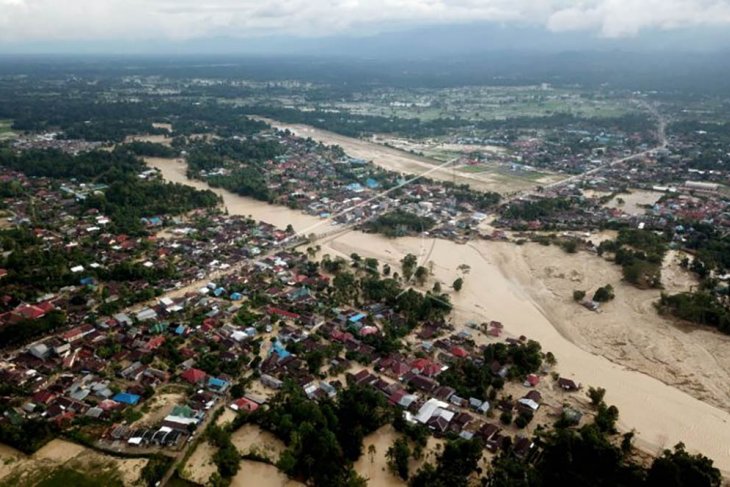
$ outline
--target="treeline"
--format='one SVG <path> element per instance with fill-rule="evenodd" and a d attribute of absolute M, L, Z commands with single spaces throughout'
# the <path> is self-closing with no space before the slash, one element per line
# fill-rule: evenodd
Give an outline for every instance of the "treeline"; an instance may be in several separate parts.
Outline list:
<path fill-rule="evenodd" d="M 430 230 L 435 224 L 435 220 L 429 217 L 422 217 L 406 211 L 401 210 L 397 210 L 380 215 L 375 219 L 365 223 L 364 227 L 367 232 L 380 233 L 389 237 L 399 237 L 415 233 L 419 233 Z"/>
<path fill-rule="evenodd" d="M 515 117 L 504 120 L 471 120 L 455 117 L 426 120 L 415 118 L 405 118 L 355 114 L 343 111 L 336 112 L 321 110 L 305 111 L 289 108 L 259 105 L 246 108 L 249 113 L 270 118 L 287 123 L 305 124 L 351 137 L 359 137 L 379 133 L 392 133 L 411 137 L 422 138 L 446 135 L 455 129 L 471 128 L 485 131 L 502 130 L 539 130 L 574 127 L 584 130 L 599 130 L 612 131 L 617 129 L 626 132 L 651 132 L 654 128 L 654 122 L 644 114 L 628 114 L 613 118 L 582 118 L 566 112 L 543 117 Z"/>
<path fill-rule="evenodd" d="M 124 144 L 124 149 L 125 148 L 138 156 L 147 157 L 172 158 L 178 156 L 178 151 L 163 144 L 143 141 L 134 141 L 129 143 Z"/>
<path fill-rule="evenodd" d="M 146 97 L 139 102 L 110 101 L 85 85 L 83 97 L 76 93 L 64 93 L 53 95 L 41 89 L 38 94 L 31 91 L 8 89 L 0 92 L 0 118 L 14 120 L 13 129 L 24 131 L 61 131 L 66 138 L 108 142 L 123 142 L 127 136 L 139 134 L 165 135 L 169 133 L 166 129 L 153 127 L 154 122 L 173 123 L 174 135 L 188 135 L 202 133 L 214 133 L 222 137 L 251 135 L 267 128 L 267 124 L 248 118 L 242 109 L 213 101 L 198 103 L 186 100 L 166 99 L 154 96 Z M 52 92 L 58 91 L 53 87 Z"/>
<path fill-rule="evenodd" d="M 553 216 L 563 211 L 568 211 L 573 207 L 573 203 L 569 198 L 544 198 L 534 201 L 517 202 L 511 203 L 502 211 L 502 217 L 507 219 L 516 220 L 525 220 L 530 221 Z"/>
<path fill-rule="evenodd" d="M 551 486 L 634 487 L 721 487 L 722 475 L 710 459 L 700 454 L 690 454 L 681 443 L 670 450 L 666 450 L 648 466 L 633 457 L 632 432 L 614 440 L 615 434 L 603 428 L 597 417 L 595 422 L 576 429 L 556 428 L 535 438 L 537 446 L 542 452 L 540 460 L 530 464 L 519 459 L 509 450 L 495 459 L 485 481 L 490 487 L 547 487 Z M 614 422 L 617 415 L 609 419 L 609 423 Z"/>
<path fill-rule="evenodd" d="M 686 226 L 688 230 L 685 234 L 685 242 L 683 246 L 695 254 L 694 261 L 697 261 L 691 268 L 702 278 L 707 277 L 711 271 L 715 271 L 720 274 L 727 273 L 730 269 L 730 235 L 723 235 L 714 225 L 710 224 L 696 222 Z"/>
<path fill-rule="evenodd" d="M 730 334 L 730 307 L 727 303 L 723 303 L 719 297 L 708 291 L 697 291 L 699 292 L 684 293 L 669 295 L 662 293 L 660 300 L 657 306 L 660 312 L 672 315 L 680 319 L 703 325 L 715 327 L 720 331 L 724 333 Z"/>
<path fill-rule="evenodd" d="M 0 165 L 23 173 L 31 177 L 43 177 L 63 179 L 75 179 L 84 182 L 110 183 L 130 174 L 135 174 L 147 169 L 142 161 L 131 152 L 123 149 L 118 149 L 113 151 L 95 151 L 72 155 L 56 150 L 33 150 L 18 152 L 7 150 L 0 151 Z"/>

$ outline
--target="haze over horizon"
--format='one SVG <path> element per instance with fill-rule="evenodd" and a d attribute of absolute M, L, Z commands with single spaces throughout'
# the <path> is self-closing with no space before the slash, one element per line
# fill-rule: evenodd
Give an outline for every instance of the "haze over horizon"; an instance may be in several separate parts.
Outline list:
<path fill-rule="evenodd" d="M 71 0 L 61 3 L 48 0 L 0 0 L 0 54 L 50 53 L 107 54 L 263 54 L 374 56 L 387 56 L 430 54 L 503 50 L 564 51 L 568 50 L 687 51 L 726 51 L 730 45 L 730 2 L 725 0 L 588 0 L 580 2 L 561 0 L 377 0 L 368 2 L 353 0 L 274 0 L 265 2 L 224 0 L 202 2 L 158 0 L 107 1 Z"/>

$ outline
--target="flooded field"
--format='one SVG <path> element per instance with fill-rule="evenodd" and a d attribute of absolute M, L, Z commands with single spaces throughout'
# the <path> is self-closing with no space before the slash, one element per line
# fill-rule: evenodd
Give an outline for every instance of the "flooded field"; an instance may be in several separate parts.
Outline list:
<path fill-rule="evenodd" d="M 646 210 L 645 205 L 652 205 L 658 201 L 663 194 L 658 192 L 641 190 L 631 190 L 631 194 L 619 194 L 606 204 L 605 206 L 609 208 L 617 208 L 622 210 L 629 215 L 643 215 Z"/>
<path fill-rule="evenodd" d="M 134 141 L 141 142 L 146 142 L 155 143 L 167 146 L 171 146 L 172 138 L 164 135 L 134 135 L 126 137 L 125 142 L 130 142 Z"/>
<path fill-rule="evenodd" d="M 229 484 L 233 487 L 304 487 L 305 484 L 290 479 L 275 467 L 265 463 L 243 460 L 239 471 Z"/>
<path fill-rule="evenodd" d="M 286 448 L 283 442 L 270 433 L 262 430 L 256 425 L 247 424 L 242 427 L 233 433 L 231 439 L 233 443 L 242 455 L 253 454 L 259 455 L 267 458 L 273 463 L 277 462 L 281 454 Z"/>
<path fill-rule="evenodd" d="M 363 447 L 363 454 L 354 465 L 355 470 L 368 481 L 368 487 L 404 487 L 408 484 L 388 469 L 386 453 L 400 435 L 389 424 L 364 438 Z M 422 458 L 418 460 L 411 459 L 409 466 L 409 473 L 414 474 L 426 462 L 435 463 L 438 454 L 443 444 L 443 440 L 430 437 Z M 372 447 L 374 448 L 374 452 L 370 453 Z"/>

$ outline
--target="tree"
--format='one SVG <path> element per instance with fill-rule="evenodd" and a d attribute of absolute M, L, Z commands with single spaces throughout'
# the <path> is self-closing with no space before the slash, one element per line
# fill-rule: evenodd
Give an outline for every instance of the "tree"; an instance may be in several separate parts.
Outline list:
<path fill-rule="evenodd" d="M 615 298 L 613 287 L 609 284 L 604 286 L 597 289 L 593 297 L 593 301 L 600 302 L 607 302 Z"/>
<path fill-rule="evenodd" d="M 595 418 L 595 424 L 601 432 L 615 434 L 615 423 L 619 417 L 619 412 L 616 406 L 608 406 L 602 402 L 598 406 L 598 411 Z"/>
<path fill-rule="evenodd" d="M 512 413 L 509 411 L 503 411 L 500 416 L 500 422 L 505 425 L 507 425 L 511 424 L 513 417 Z"/>
<path fill-rule="evenodd" d="M 462 289 L 463 285 L 463 278 L 459 277 L 453 283 L 453 289 L 458 292 Z"/>
<path fill-rule="evenodd" d="M 386 454 L 388 461 L 388 465 L 392 472 L 400 476 L 403 480 L 407 480 L 409 476 L 409 459 L 411 455 L 411 451 L 408 442 L 405 438 L 401 437 L 395 440 L 393 444 L 388 450 Z"/>
<path fill-rule="evenodd" d="M 593 406 L 596 407 L 603 402 L 606 391 L 604 388 L 595 388 L 591 386 L 588 390 L 587 395 L 590 399 Z"/>
<path fill-rule="evenodd" d="M 656 459 L 649 470 L 646 483 L 650 487 L 719 487 L 723 481 L 720 471 L 714 467 L 712 460 L 700 454 L 692 455 L 687 452 L 683 443 L 678 443 L 673 450 L 665 450 L 662 456 Z"/>
<path fill-rule="evenodd" d="M 586 292 L 582 290 L 574 290 L 573 293 L 573 297 L 574 301 L 578 302 L 582 301 L 585 297 L 586 296 Z"/>
<path fill-rule="evenodd" d="M 438 282 L 435 282 L 433 287 L 432 290 L 434 293 L 439 294 L 442 292 L 442 288 L 440 282 L 436 281 Z"/>
<path fill-rule="evenodd" d="M 408 253 L 401 261 L 401 267 L 404 278 L 407 281 L 409 281 L 413 275 L 417 265 L 417 259 L 415 255 Z"/>
<path fill-rule="evenodd" d="M 368 454 L 370 458 L 370 462 L 373 463 L 374 463 L 374 457 L 376 453 L 377 452 L 376 447 L 374 444 L 370 444 L 368 447 Z"/>
<path fill-rule="evenodd" d="M 415 276 L 414 276 L 417 282 L 420 286 L 424 285 L 429 275 L 429 271 L 426 267 L 422 266 L 418 266 L 415 272 Z"/>

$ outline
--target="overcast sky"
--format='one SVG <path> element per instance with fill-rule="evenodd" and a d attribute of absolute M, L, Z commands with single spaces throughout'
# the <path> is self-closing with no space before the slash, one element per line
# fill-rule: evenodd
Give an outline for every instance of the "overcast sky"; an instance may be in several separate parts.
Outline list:
<path fill-rule="evenodd" d="M 706 27 L 730 29 L 730 0 L 0 0 L 0 44 L 63 40 L 131 40 L 150 39 L 187 40 L 213 37 L 294 36 L 319 37 L 343 34 L 375 34 L 381 31 L 435 24 L 454 24 L 485 21 L 508 25 L 542 26 L 554 32 L 581 31 L 603 38 L 622 38 L 640 36 L 643 31 Z"/>

